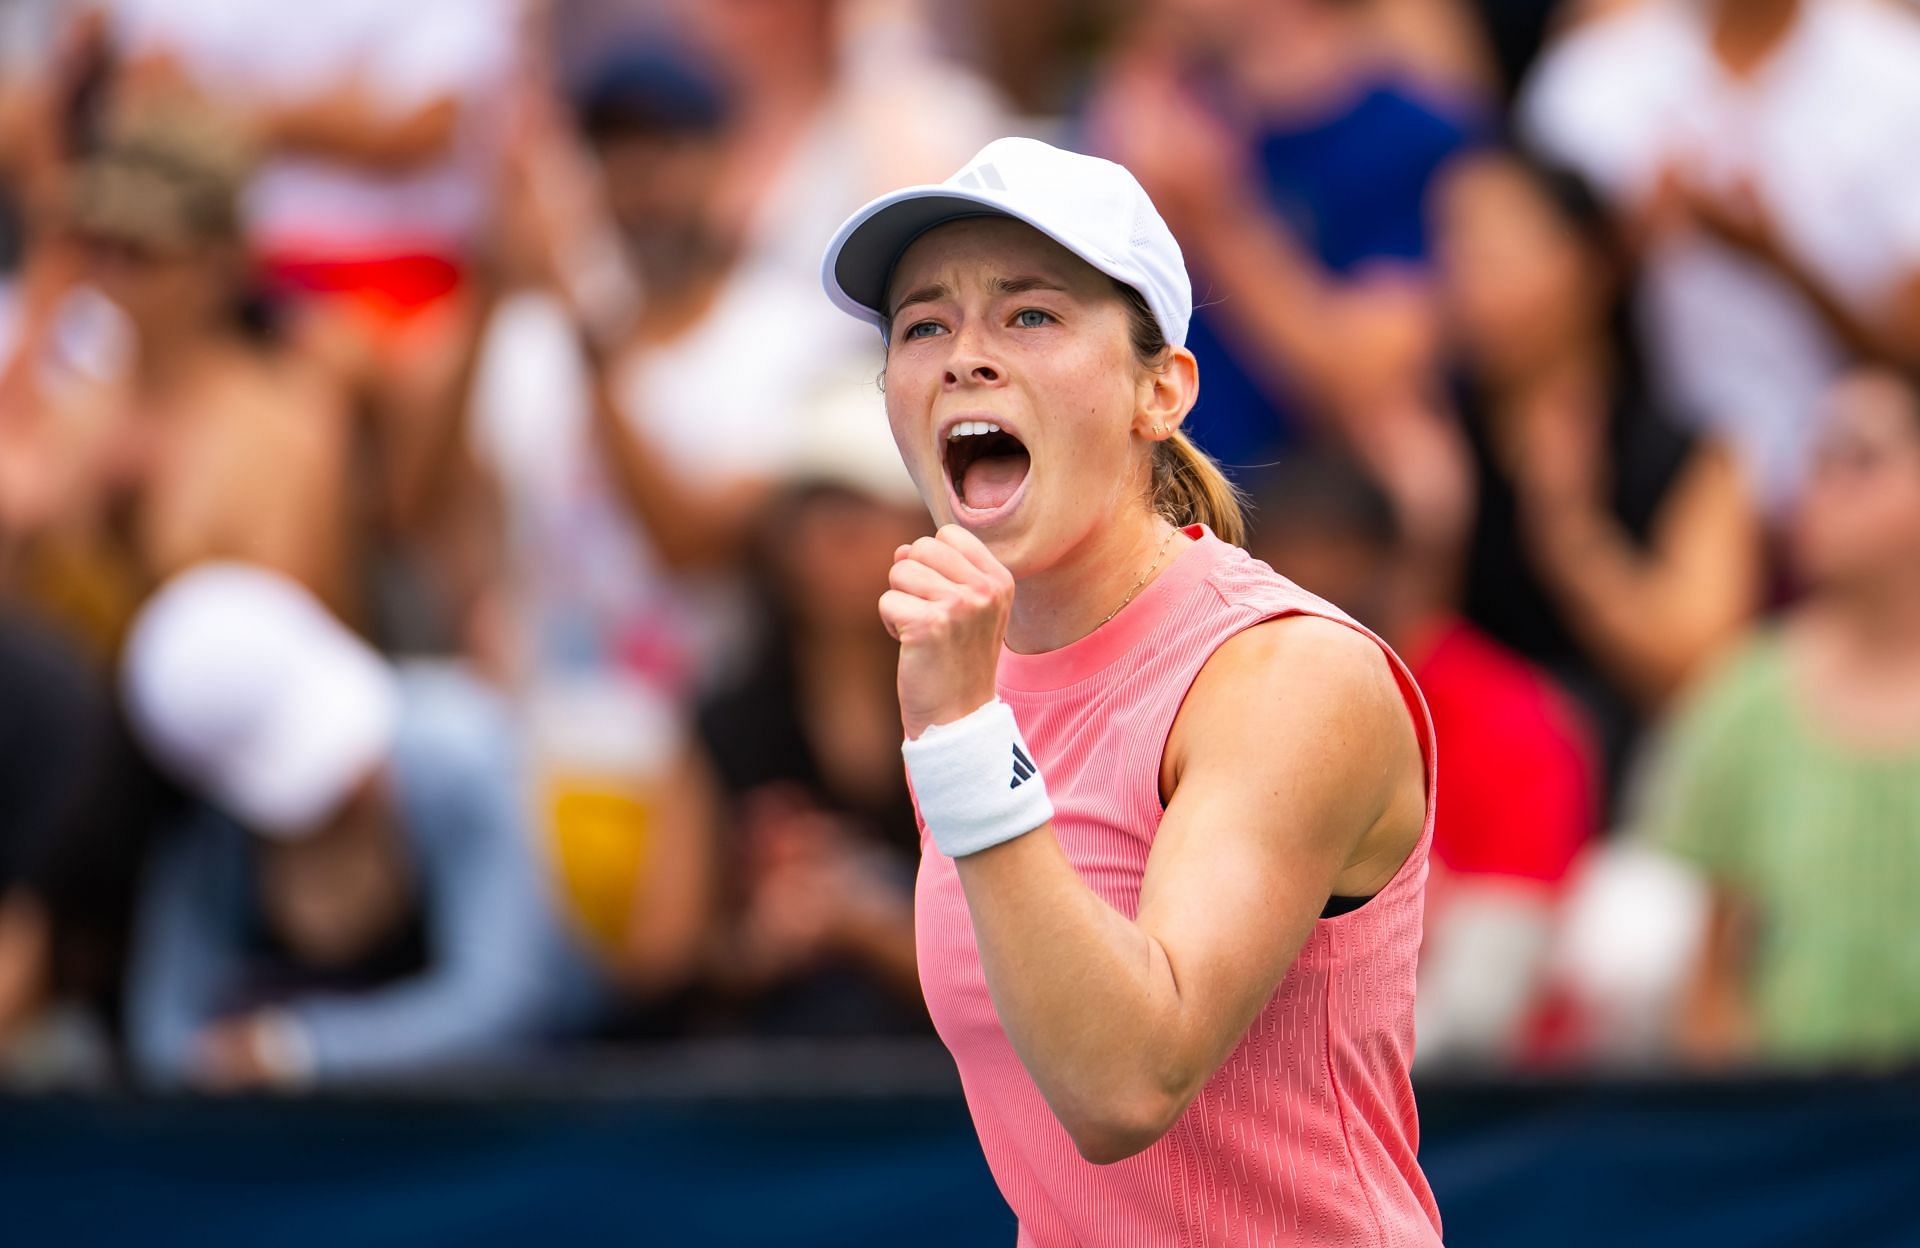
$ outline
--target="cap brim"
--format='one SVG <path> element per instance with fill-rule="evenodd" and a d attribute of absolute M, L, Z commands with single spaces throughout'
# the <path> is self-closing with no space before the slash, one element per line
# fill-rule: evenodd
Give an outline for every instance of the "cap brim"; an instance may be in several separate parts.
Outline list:
<path fill-rule="evenodd" d="M 843 311 L 873 324 L 886 334 L 885 298 L 893 270 L 914 240 L 935 227 L 956 220 L 987 216 L 1002 216 L 1021 221 L 1049 237 L 1097 269 L 1112 274 L 1110 265 L 1085 243 L 1005 205 L 989 192 L 975 193 L 944 185 L 909 187 L 877 199 L 846 220 L 829 245 L 823 263 L 823 283 L 832 302 Z"/>
<path fill-rule="evenodd" d="M 297 840 L 313 832 L 376 769 L 393 748 L 399 714 L 399 692 L 392 673 L 371 655 L 347 654 L 284 696 L 275 716 L 245 748 L 234 750 L 228 762 L 228 800 L 235 814 L 255 832 L 277 841 Z"/>

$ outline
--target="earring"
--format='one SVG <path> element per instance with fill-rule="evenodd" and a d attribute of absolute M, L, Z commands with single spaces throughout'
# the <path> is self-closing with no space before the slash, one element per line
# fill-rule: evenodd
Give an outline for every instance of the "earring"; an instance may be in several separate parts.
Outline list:
<path fill-rule="evenodd" d="M 1155 422 L 1154 429 L 1155 436 L 1160 437 L 1165 436 L 1166 430 L 1162 422 Z"/>

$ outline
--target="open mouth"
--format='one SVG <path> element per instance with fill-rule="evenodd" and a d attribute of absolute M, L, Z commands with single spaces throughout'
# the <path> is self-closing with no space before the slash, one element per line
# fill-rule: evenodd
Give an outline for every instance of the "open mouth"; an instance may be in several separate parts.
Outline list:
<path fill-rule="evenodd" d="M 1032 464 L 1028 450 L 1018 439 L 989 420 L 960 421 L 949 430 L 945 446 L 945 464 L 957 500 L 970 510 L 993 511 L 1005 506 L 1016 495 Z"/>

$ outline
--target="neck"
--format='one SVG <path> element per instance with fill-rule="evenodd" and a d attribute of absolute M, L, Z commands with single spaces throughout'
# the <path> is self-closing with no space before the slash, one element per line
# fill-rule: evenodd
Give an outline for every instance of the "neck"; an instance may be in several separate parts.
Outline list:
<path fill-rule="evenodd" d="M 1771 56 L 1787 38 L 1800 15 L 1801 0 L 1721 0 L 1712 17 L 1711 41 L 1714 54 L 1726 69 L 1737 76 L 1754 71 Z"/>
<path fill-rule="evenodd" d="M 1127 601 L 1164 572 L 1186 541 L 1157 513 L 1135 510 L 1131 522 L 1096 526 L 1079 546 L 1049 568 L 1019 580 L 1007 633 L 1007 646 L 1019 653 L 1038 653 L 1059 649 L 1092 633 Z"/>

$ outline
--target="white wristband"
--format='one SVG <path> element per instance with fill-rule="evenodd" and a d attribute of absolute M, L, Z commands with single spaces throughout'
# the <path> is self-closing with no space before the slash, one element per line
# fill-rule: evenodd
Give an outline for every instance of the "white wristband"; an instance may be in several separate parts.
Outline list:
<path fill-rule="evenodd" d="M 1043 780 L 1019 732 L 1010 706 L 996 698 L 958 721 L 927 728 L 918 739 L 906 741 L 902 748 L 913 793 L 929 832 L 942 852 L 953 858 L 973 854 L 1030 832 L 1053 819 L 1053 811 Z"/>

